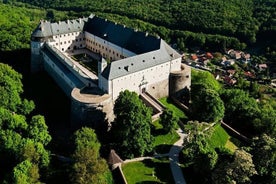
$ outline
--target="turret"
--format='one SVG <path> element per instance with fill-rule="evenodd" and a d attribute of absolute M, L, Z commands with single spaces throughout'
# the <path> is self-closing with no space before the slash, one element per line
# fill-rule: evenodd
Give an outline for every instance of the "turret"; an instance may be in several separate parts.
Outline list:
<path fill-rule="evenodd" d="M 41 71 L 43 68 L 43 60 L 41 54 L 40 56 L 40 51 L 43 46 L 43 45 L 48 37 L 51 36 L 51 32 L 48 31 L 50 26 L 50 23 L 46 21 L 40 21 L 40 23 L 37 27 L 33 32 L 31 36 L 31 72 L 33 72 L 33 73 Z"/>

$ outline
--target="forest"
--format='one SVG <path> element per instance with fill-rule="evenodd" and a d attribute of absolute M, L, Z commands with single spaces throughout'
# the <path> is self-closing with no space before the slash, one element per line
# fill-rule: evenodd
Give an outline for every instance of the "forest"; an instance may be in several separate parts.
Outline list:
<path fill-rule="evenodd" d="M 132 0 L 128 1 L 124 0 L 109 0 L 103 1 L 99 0 L 89 1 L 64 0 L 60 1 L 45 0 L 5 0 L 4 3 L 19 6 L 27 7 L 34 6 L 43 8 L 44 11 L 47 10 L 45 18 L 52 20 L 60 20 L 61 17 L 57 15 L 56 10 L 69 13 L 62 18 L 86 16 L 92 13 L 128 26 L 157 35 L 172 43 L 178 43 L 179 48 L 184 49 L 186 44 L 189 47 L 198 46 L 212 50 L 216 50 L 233 47 L 243 49 L 248 45 L 251 45 L 257 41 L 260 34 L 263 39 L 270 39 L 276 30 L 276 2 L 272 0 L 258 1 L 260 0 L 248 0 L 244 1 L 234 0 L 229 1 L 211 0 L 188 0 L 184 1 L 176 0 Z"/>

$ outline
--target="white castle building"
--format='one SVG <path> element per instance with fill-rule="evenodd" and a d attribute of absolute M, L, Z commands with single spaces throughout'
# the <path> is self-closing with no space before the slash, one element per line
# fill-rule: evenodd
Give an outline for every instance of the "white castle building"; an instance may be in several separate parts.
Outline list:
<path fill-rule="evenodd" d="M 137 92 L 139 94 L 146 92 L 156 98 L 162 97 L 177 93 L 185 88 L 190 88 L 190 68 L 180 62 L 182 57 L 163 40 L 157 37 L 135 30 L 126 27 L 92 15 L 87 18 L 83 18 L 52 23 L 47 21 L 41 21 L 32 34 L 31 41 L 31 53 L 32 51 L 31 66 L 32 72 L 37 72 L 45 69 L 55 80 L 63 90 L 72 100 L 72 118 L 74 122 L 79 121 L 85 122 L 90 116 L 92 109 L 100 110 L 106 113 L 108 119 L 111 117 L 113 104 L 121 91 L 128 90 Z"/>

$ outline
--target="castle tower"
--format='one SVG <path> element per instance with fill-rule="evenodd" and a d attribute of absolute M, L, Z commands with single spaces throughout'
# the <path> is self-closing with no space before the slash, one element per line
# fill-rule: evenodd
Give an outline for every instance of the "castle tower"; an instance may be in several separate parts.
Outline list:
<path fill-rule="evenodd" d="M 182 64 L 181 67 L 181 71 L 174 72 L 170 73 L 169 84 L 169 95 L 172 96 L 179 97 L 183 97 L 187 99 L 189 99 L 189 93 L 191 82 L 191 68 L 187 65 Z"/>
<path fill-rule="evenodd" d="M 45 34 L 45 26 L 44 24 L 49 22 L 47 22 L 41 21 L 37 28 L 34 30 L 31 36 L 31 72 L 35 73 L 41 71 L 43 68 L 43 61 L 40 51 L 43 46 L 44 42 L 45 42 L 47 37 Z"/>

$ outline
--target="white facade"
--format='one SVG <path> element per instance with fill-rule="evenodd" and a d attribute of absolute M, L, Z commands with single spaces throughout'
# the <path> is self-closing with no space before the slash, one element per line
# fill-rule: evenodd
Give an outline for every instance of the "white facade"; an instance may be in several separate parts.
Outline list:
<path fill-rule="evenodd" d="M 111 98 L 116 99 L 118 97 L 120 92 L 126 90 L 133 91 L 139 94 L 147 90 L 150 85 L 161 82 L 161 81 L 168 80 L 171 71 L 180 71 L 181 59 L 178 59 L 171 61 L 149 68 L 121 77 L 108 81 L 108 85 L 106 84 L 107 80 L 105 80 L 105 85 L 103 85 L 103 89 L 109 93 L 113 97 Z"/>
<path fill-rule="evenodd" d="M 85 36 L 83 32 L 81 31 L 77 32 L 74 32 L 63 34 L 54 35 L 53 38 L 54 39 L 48 42 L 48 43 L 56 48 L 62 52 L 71 51 L 76 50 L 74 49 L 78 49 L 85 48 L 86 47 Z"/>

